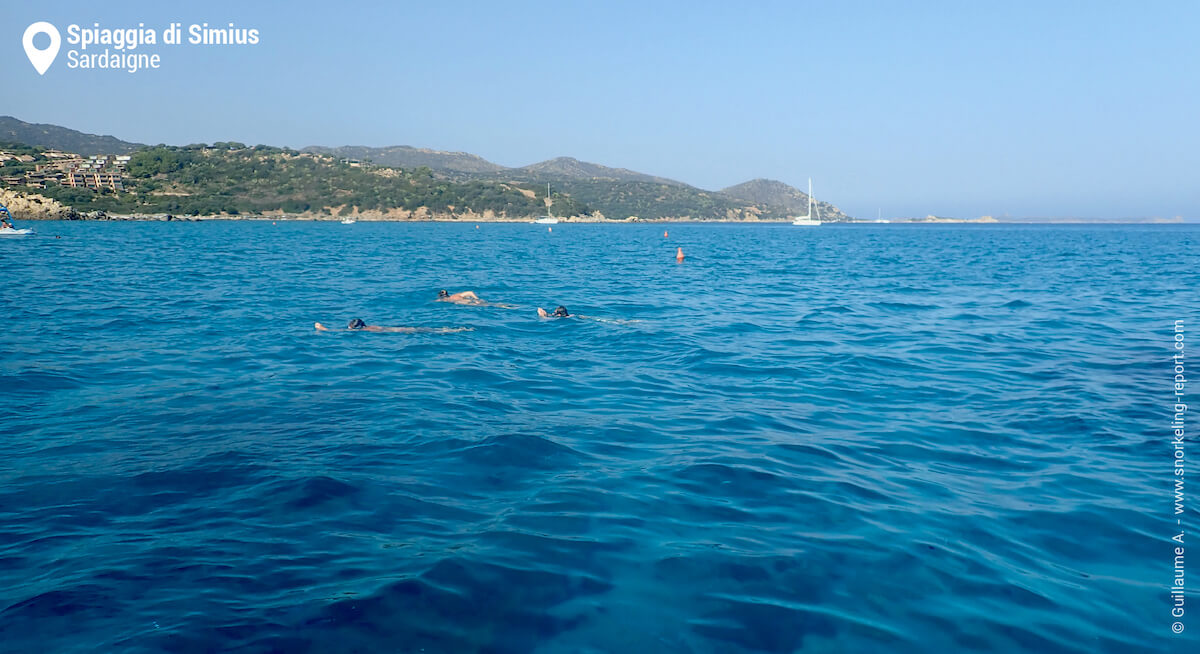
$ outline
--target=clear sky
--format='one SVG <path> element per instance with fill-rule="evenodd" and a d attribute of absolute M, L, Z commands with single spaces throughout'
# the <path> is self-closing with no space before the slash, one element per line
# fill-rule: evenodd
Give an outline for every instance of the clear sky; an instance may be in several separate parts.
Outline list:
<path fill-rule="evenodd" d="M 278 145 L 405 145 L 472 152 L 503 165 L 517 166 L 563 155 L 717 189 L 757 177 L 778 179 L 803 188 L 812 176 L 817 196 L 857 216 L 969 216 L 1200 217 L 1200 2 L 750 2 L 240 2 L 4 2 L 0 7 L 0 114 L 143 142 L 180 144 L 231 140 Z M 67 25 L 161 28 L 171 21 L 257 28 L 262 42 L 249 47 L 151 46 L 139 51 L 161 53 L 161 69 L 136 72 L 67 69 Z M 39 19 L 56 24 L 64 40 L 57 60 L 43 77 L 28 63 L 21 42 L 26 27 Z"/>

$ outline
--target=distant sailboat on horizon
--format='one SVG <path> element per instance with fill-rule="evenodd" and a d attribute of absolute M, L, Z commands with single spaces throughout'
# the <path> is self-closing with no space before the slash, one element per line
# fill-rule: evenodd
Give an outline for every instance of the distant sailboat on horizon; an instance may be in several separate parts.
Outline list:
<path fill-rule="evenodd" d="M 550 183 L 547 183 L 547 199 L 550 203 L 547 207 L 547 215 L 534 220 L 533 223 L 538 224 L 558 224 L 559 220 L 550 214 L 550 206 L 552 206 L 551 191 Z"/>
<path fill-rule="evenodd" d="M 822 224 L 819 219 L 819 210 L 816 206 L 812 191 L 812 181 L 809 177 L 808 184 L 808 213 L 804 216 L 795 218 L 791 225 L 800 226 L 818 226 Z M 817 213 L 814 219 L 814 211 Z"/>

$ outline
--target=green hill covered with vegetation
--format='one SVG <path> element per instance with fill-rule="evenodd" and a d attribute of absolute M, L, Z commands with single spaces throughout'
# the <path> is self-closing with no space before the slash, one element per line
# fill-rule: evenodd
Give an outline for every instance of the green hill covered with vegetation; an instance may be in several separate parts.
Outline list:
<path fill-rule="evenodd" d="M 621 219 L 633 216 L 643 219 L 729 220 L 781 220 L 787 217 L 787 211 L 778 207 L 755 205 L 716 193 L 682 185 L 634 181 L 561 179 L 554 184 L 555 194 L 560 192 L 574 198 L 584 206 L 597 208 L 608 218 Z"/>
<path fill-rule="evenodd" d="M 756 180 L 717 192 L 704 190 L 673 180 L 563 157 L 520 168 L 505 168 L 468 153 L 445 152 L 403 146 L 292 149 L 227 143 L 150 147 L 52 125 L 34 124 L 0 116 L 0 149 L 17 156 L 0 162 L 0 176 L 11 191 L 48 196 L 77 213 L 102 211 L 114 214 L 242 215 L 282 212 L 307 216 L 362 215 L 383 219 L 442 218 L 524 219 L 549 214 L 559 217 L 585 216 L 611 219 L 784 220 L 807 205 L 807 195 L 782 183 Z M 70 185 L 69 158 L 43 149 L 48 148 L 81 155 L 127 153 L 132 156 L 119 183 L 97 190 Z M 820 202 L 823 220 L 851 220 L 833 206 Z M 548 211 L 544 191 L 548 182 L 553 184 L 553 202 Z"/>
<path fill-rule="evenodd" d="M 103 211 L 111 214 L 250 215 L 274 212 L 331 216 L 377 211 L 381 217 L 491 215 L 497 219 L 524 219 L 547 214 L 544 184 L 526 174 L 507 178 L 450 177 L 427 168 L 394 168 L 356 165 L 328 155 L 263 146 L 249 147 L 236 142 L 181 147 L 159 146 L 134 151 L 127 165 L 123 191 L 97 190 L 47 183 L 45 189 L 28 189 L 82 212 Z M 677 218 L 700 220 L 786 219 L 784 208 L 757 205 L 685 185 L 606 179 L 573 179 L 558 177 L 554 183 L 550 213 L 561 218 L 599 213 L 609 219 L 622 220 L 634 215 L 642 219 Z M 52 163 L 40 156 L 24 167 Z"/>
<path fill-rule="evenodd" d="M 186 215 L 253 214 L 276 211 L 291 213 L 344 213 L 354 211 L 416 210 L 424 208 L 433 213 L 452 214 L 493 212 L 499 216 L 520 217 L 544 214 L 544 205 L 533 188 L 523 192 L 518 185 L 487 181 L 451 181 L 437 177 L 429 168 L 406 169 L 357 167 L 329 156 L 264 146 L 247 147 L 237 143 L 219 143 L 212 146 L 156 147 L 135 151 L 128 165 L 124 192 L 98 191 L 50 184 L 38 192 L 82 211 L 102 210 L 111 213 L 170 213 Z"/>
<path fill-rule="evenodd" d="M 475 173 L 419 167 L 389 167 L 354 161 L 332 154 L 229 142 L 204 145 L 143 147 L 132 151 L 117 187 L 96 189 L 68 185 L 71 158 L 22 143 L 0 144 L 10 157 L 0 166 L 0 175 L 11 190 L 46 196 L 77 212 L 105 212 L 109 214 L 254 215 L 281 213 L 311 217 L 352 215 L 380 219 L 445 218 L 519 220 L 550 214 L 561 218 L 583 216 L 613 220 L 639 219 L 728 220 L 786 220 L 806 195 L 781 183 L 774 194 L 756 194 L 707 191 L 674 181 L 562 158 L 544 166 Z M 849 219 L 830 205 L 824 205 L 823 218 Z M 553 204 L 546 208 L 546 182 L 553 184 Z"/>

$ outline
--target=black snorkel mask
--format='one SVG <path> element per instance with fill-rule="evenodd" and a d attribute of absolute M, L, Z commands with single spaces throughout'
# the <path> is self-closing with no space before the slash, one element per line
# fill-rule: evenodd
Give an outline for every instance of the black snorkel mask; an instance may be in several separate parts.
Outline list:
<path fill-rule="evenodd" d="M 563 306 L 558 306 L 554 311 L 552 315 L 556 317 L 569 317 L 570 315 L 566 308 Z"/>
<path fill-rule="evenodd" d="M 439 290 L 438 294 L 438 298 L 440 299 L 444 299 L 449 297 L 449 295 L 448 291 L 443 289 L 444 290 Z"/>
<path fill-rule="evenodd" d="M 360 319 L 354 319 L 349 323 L 348 328 L 352 330 L 358 330 L 364 328 L 366 325 L 364 321 Z"/>

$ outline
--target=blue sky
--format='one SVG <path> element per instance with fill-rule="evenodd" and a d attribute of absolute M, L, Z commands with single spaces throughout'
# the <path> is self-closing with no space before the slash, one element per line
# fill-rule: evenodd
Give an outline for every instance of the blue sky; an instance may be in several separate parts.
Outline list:
<path fill-rule="evenodd" d="M 1200 217 L 1200 3 L 1012 2 L 504 2 L 244 2 L 4 3 L 0 8 L 0 114 L 143 142 L 180 144 L 228 140 L 279 145 L 408 145 L 473 152 L 500 164 L 518 166 L 561 155 L 661 175 L 713 190 L 761 176 L 803 187 L 812 176 L 817 195 L 860 217 L 937 215 L 969 216 Z M 142 51 L 161 54 L 162 68 L 136 73 L 70 70 L 65 65 L 67 24 L 161 28 L 171 21 L 258 28 L 261 44 L 223 48 L 153 46 Z M 40 77 L 26 59 L 20 40 L 27 25 L 39 20 L 51 21 L 64 34 L 59 59 Z"/>

